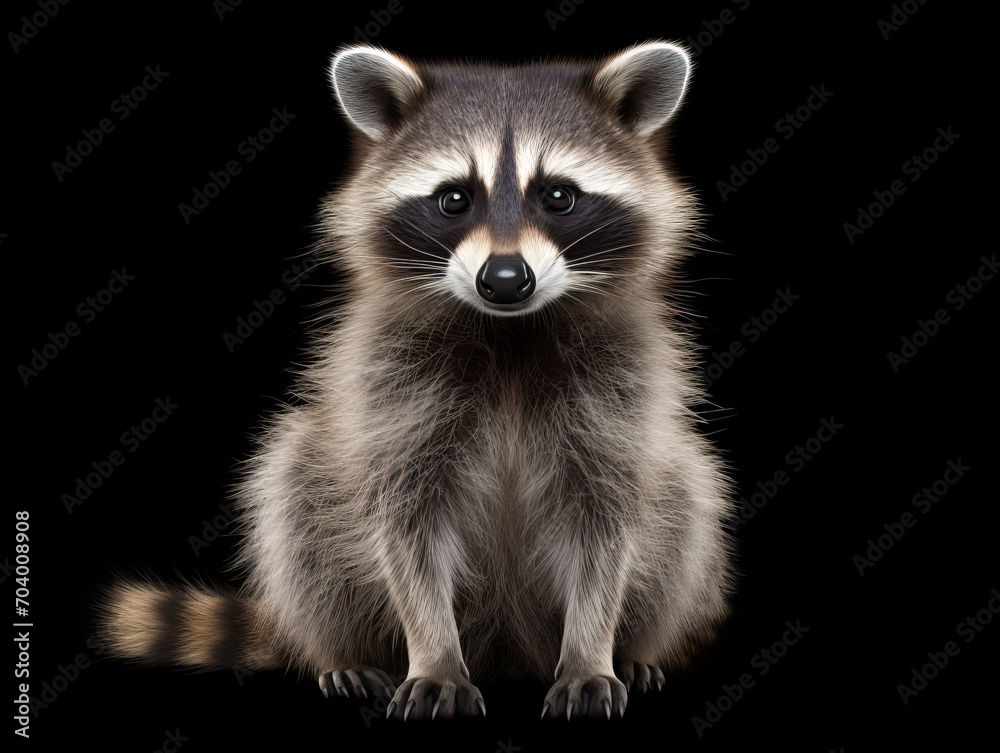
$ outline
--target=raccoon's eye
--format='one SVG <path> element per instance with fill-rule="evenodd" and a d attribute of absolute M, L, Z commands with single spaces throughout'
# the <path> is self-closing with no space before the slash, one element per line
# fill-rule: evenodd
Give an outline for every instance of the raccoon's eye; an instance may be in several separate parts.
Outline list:
<path fill-rule="evenodd" d="M 471 200 L 467 193 L 463 188 L 453 187 L 443 191 L 439 198 L 439 207 L 442 214 L 447 217 L 457 217 L 466 212 L 471 206 Z"/>
<path fill-rule="evenodd" d="M 560 215 L 567 214 L 573 209 L 575 202 L 575 196 L 571 190 L 563 186 L 556 185 L 545 188 L 542 192 L 542 203 L 546 210 L 552 213 Z"/>

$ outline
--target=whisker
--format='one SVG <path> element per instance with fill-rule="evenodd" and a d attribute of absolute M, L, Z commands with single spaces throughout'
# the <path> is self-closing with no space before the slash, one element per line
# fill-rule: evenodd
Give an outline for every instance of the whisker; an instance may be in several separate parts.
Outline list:
<path fill-rule="evenodd" d="M 443 272 L 447 269 L 446 265 L 435 266 L 433 265 L 423 265 L 400 263 L 390 263 L 385 265 L 391 268 L 407 271 L 412 270 L 421 270 L 428 271 Z"/>
<path fill-rule="evenodd" d="M 426 275 L 415 275 L 413 276 L 403 277 L 397 278 L 396 281 L 401 282 L 422 281 L 426 286 L 436 286 L 440 284 L 440 278 L 436 277 L 430 278 Z M 419 289 L 418 287 L 413 289 Z"/>
<path fill-rule="evenodd" d="M 407 243 L 386 228 L 382 228 L 386 232 L 403 245 L 412 250 L 430 257 L 434 259 L 440 259 L 440 257 L 423 250 L 415 247 Z"/>
<path fill-rule="evenodd" d="M 609 271 L 593 270 L 574 270 L 574 276 L 580 275 L 580 276 L 603 277 L 624 277 L 621 273 Z"/>
<path fill-rule="evenodd" d="M 427 233 L 421 228 L 412 222 L 406 219 L 407 224 L 408 224 L 429 239 L 437 243 L 449 253 L 450 256 L 454 252 L 447 246 L 439 240 L 435 238 Z"/>
<path fill-rule="evenodd" d="M 394 257 L 374 256 L 355 254 L 351 258 L 382 264 L 389 266 L 402 266 L 407 265 L 439 268 L 443 268 L 447 266 L 448 262 L 443 260 L 438 261 L 423 259 L 410 259 L 403 257 Z"/>
<path fill-rule="evenodd" d="M 399 257 L 364 254 L 353 252 L 350 255 L 351 258 L 361 259 L 381 263 L 398 263 L 421 264 L 446 266 L 449 261 L 441 257 L 437 257 L 433 256 L 429 259 L 413 259 L 405 257 Z"/>
<path fill-rule="evenodd" d="M 577 243 L 583 240 L 591 235 L 612 224 L 616 220 L 610 220 L 592 231 L 591 231 L 570 244 L 561 250 L 560 253 L 564 253 L 570 248 Z"/>
<path fill-rule="evenodd" d="M 570 270 L 577 270 L 583 267 L 590 267 L 606 261 L 608 262 L 619 261 L 626 261 L 626 257 L 607 257 L 609 258 L 588 261 L 580 263 L 575 263 L 571 265 L 567 264 L 566 268 Z"/>
<path fill-rule="evenodd" d="M 601 250 L 591 254 L 574 259 L 567 264 L 576 264 L 582 261 L 623 249 L 639 245 L 638 243 L 631 243 L 608 249 Z"/>
<path fill-rule="evenodd" d="M 567 290 L 579 291 L 583 291 L 597 293 L 605 295 L 610 295 L 610 291 L 600 287 L 587 283 L 577 282 L 567 286 Z"/>
<path fill-rule="evenodd" d="M 428 288 L 428 292 L 416 297 L 413 301 L 400 312 L 403 317 L 406 317 L 416 307 L 429 300 L 433 300 L 436 298 L 434 290 Z M 420 290 L 423 286 L 419 286 L 416 290 Z"/>

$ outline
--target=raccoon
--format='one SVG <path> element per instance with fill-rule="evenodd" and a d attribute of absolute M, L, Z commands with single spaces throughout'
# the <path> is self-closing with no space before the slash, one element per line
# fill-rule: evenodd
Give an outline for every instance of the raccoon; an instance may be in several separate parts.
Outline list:
<path fill-rule="evenodd" d="M 117 657 L 195 667 L 287 668 L 314 677 L 326 696 L 386 697 L 389 716 L 404 720 L 485 715 L 485 702 L 474 682 L 505 674 L 553 683 L 544 699 L 542 717 L 622 716 L 630 690 L 663 686 L 664 672 L 684 665 L 725 619 L 731 582 L 730 547 L 724 527 L 732 496 L 724 466 L 698 430 L 694 406 L 703 399 L 694 376 L 691 337 L 678 322 L 669 291 L 698 223 L 694 198 L 669 172 L 664 133 L 686 90 L 691 64 L 682 46 L 651 40 L 597 61 L 557 61 L 516 66 L 464 63 L 418 63 L 371 45 L 348 46 L 334 56 L 330 70 L 334 94 L 354 133 L 353 167 L 321 209 L 322 248 L 347 280 L 334 320 L 319 335 L 296 392 L 300 400 L 271 419 L 241 479 L 239 501 L 245 586 L 233 593 L 136 580 L 111 586 L 103 607 L 103 628 Z"/>

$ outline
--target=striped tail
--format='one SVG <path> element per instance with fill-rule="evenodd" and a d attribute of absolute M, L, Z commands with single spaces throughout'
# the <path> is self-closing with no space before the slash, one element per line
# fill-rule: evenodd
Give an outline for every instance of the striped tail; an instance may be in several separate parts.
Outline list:
<path fill-rule="evenodd" d="M 100 630 L 111 656 L 148 664 L 169 664 L 198 669 L 218 669 L 238 666 L 253 670 L 285 667 L 285 663 L 274 644 L 275 633 L 270 624 L 251 601 L 238 596 L 194 586 L 170 586 L 161 584 L 123 581 L 108 588 L 100 607 Z"/>

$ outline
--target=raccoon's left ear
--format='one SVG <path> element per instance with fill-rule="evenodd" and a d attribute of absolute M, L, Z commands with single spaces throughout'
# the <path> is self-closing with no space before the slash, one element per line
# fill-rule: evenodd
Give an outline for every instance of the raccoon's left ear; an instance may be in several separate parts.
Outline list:
<path fill-rule="evenodd" d="M 692 65 L 687 53 L 682 47 L 667 42 L 648 42 L 628 49 L 609 58 L 597 69 L 593 81 L 598 94 L 608 101 L 630 128 L 642 136 L 652 134 L 666 123 L 676 110 L 686 87 Z"/>
<path fill-rule="evenodd" d="M 402 58 L 376 47 L 365 45 L 358 45 L 344 49 L 335 55 L 330 66 L 330 76 L 336 97 L 348 119 L 363 132 L 376 141 L 382 140 L 389 136 L 424 89 L 424 84 L 414 68 Z"/>

